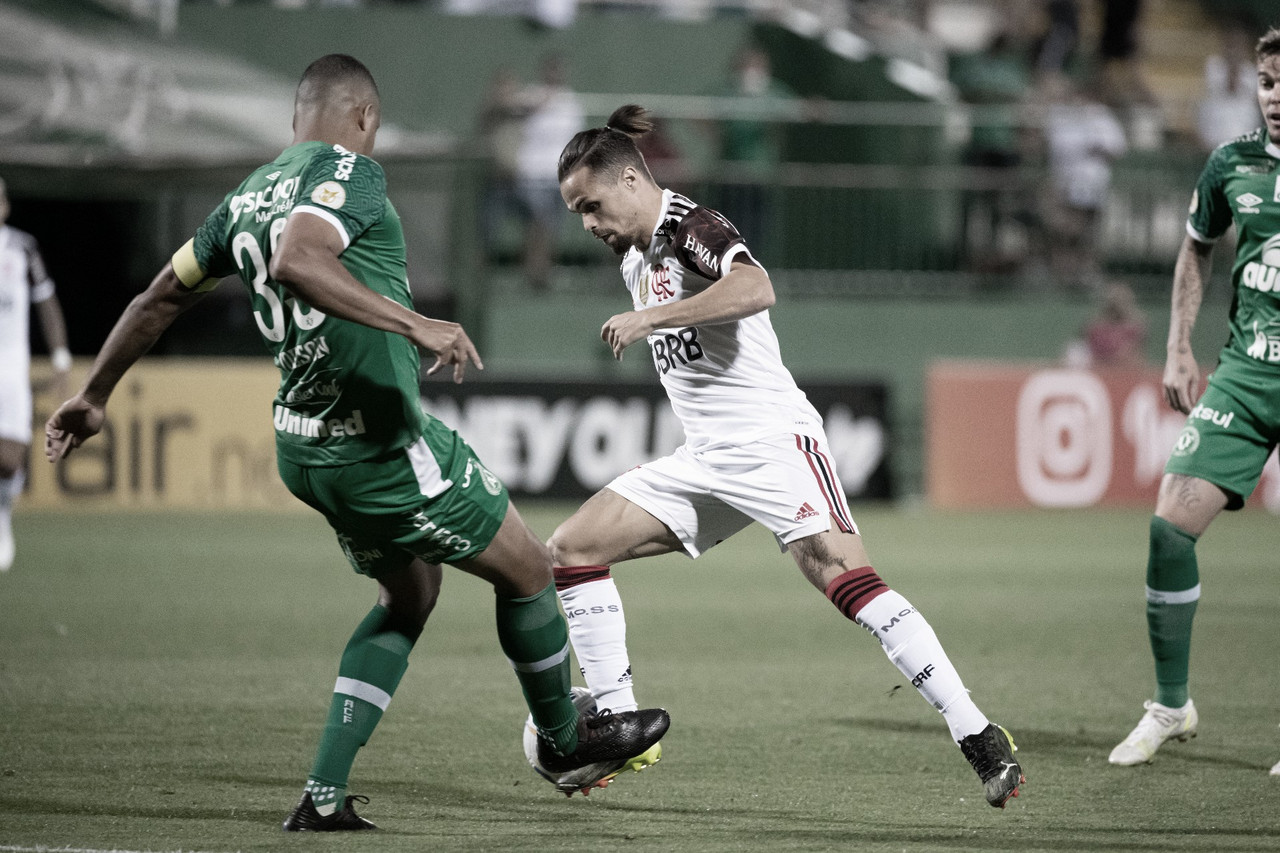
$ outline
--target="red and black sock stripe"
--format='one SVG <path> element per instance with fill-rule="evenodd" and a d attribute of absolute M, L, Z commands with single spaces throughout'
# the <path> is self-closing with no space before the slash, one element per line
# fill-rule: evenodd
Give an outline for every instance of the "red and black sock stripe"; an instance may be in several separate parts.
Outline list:
<path fill-rule="evenodd" d="M 606 565 L 588 565 L 586 566 L 556 566 L 553 571 L 555 584 L 557 592 L 561 592 L 584 583 L 607 579 L 610 577 L 610 567 Z"/>
<path fill-rule="evenodd" d="M 826 595 L 838 609 L 850 620 L 854 620 L 857 613 L 877 596 L 889 591 L 888 585 L 882 580 L 871 566 L 865 566 L 844 572 L 831 581 L 825 591 Z"/>

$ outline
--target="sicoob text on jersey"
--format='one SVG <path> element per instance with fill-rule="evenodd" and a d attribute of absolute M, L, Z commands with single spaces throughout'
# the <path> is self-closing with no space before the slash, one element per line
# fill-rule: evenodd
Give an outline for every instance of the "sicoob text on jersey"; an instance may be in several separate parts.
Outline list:
<path fill-rule="evenodd" d="M 233 223 L 238 220 L 241 214 L 253 213 L 256 222 L 263 223 L 289 211 L 294 206 L 301 181 L 301 177 L 292 177 L 279 182 L 274 182 L 263 190 L 246 192 L 232 197 L 229 203 L 229 209 Z"/>

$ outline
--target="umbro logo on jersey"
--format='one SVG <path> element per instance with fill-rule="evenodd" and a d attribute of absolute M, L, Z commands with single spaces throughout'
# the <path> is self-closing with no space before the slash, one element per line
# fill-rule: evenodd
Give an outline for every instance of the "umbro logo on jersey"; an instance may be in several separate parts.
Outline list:
<path fill-rule="evenodd" d="M 276 180 L 283 173 L 280 171 L 276 171 L 266 176 L 266 179 L 272 181 Z"/>
<path fill-rule="evenodd" d="M 820 514 L 810 506 L 809 502 L 804 502 L 795 515 L 795 521 L 800 521 L 809 518 L 816 517 Z"/>
<path fill-rule="evenodd" d="M 1237 210 L 1241 213 L 1260 213 L 1258 206 L 1265 200 L 1260 197 L 1252 193 L 1246 193 L 1239 196 L 1235 199 L 1239 206 Z"/>

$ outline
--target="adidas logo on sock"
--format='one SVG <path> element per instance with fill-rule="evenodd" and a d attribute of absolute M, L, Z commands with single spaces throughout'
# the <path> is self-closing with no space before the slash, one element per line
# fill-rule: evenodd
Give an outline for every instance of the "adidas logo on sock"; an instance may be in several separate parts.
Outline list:
<path fill-rule="evenodd" d="M 820 514 L 815 510 L 814 510 L 808 502 L 804 502 L 796 513 L 794 520 L 796 521 L 800 521 L 804 519 L 818 516 Z"/>

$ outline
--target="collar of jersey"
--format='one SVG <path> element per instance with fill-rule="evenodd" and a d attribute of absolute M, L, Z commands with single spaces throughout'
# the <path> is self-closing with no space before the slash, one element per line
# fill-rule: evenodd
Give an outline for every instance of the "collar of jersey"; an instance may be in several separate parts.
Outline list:
<path fill-rule="evenodd" d="M 1264 149 L 1267 154 L 1273 158 L 1280 159 L 1280 146 L 1278 146 L 1274 143 L 1268 140 L 1265 145 Z"/>
<path fill-rule="evenodd" d="M 674 233 L 674 228 L 669 234 L 666 227 L 669 220 L 669 209 L 675 193 L 669 189 L 664 189 L 663 192 L 661 209 L 657 220 L 652 231 L 649 246 L 646 254 L 654 251 L 658 245 L 660 239 L 664 239 Z"/>

